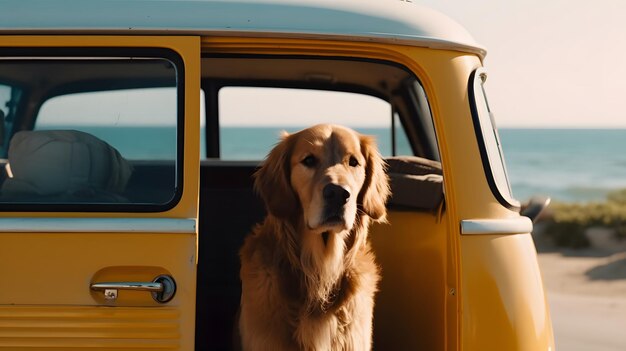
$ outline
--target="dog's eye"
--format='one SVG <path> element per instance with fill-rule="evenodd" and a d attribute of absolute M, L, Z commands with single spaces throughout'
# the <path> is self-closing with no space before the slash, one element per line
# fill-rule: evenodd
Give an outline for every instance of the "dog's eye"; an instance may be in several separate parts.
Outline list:
<path fill-rule="evenodd" d="M 303 165 L 309 168 L 310 168 L 314 167 L 317 163 L 317 161 L 316 157 L 312 155 L 308 155 L 308 156 L 304 158 L 301 162 Z"/>
<path fill-rule="evenodd" d="M 357 167 L 359 164 L 358 160 L 353 156 L 351 156 L 349 160 L 349 165 L 352 167 Z"/>

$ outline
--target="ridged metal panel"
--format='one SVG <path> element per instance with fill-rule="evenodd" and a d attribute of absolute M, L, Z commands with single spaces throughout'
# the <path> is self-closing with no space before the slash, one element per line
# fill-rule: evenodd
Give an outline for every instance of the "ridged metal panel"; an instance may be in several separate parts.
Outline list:
<path fill-rule="evenodd" d="M 112 350 L 135 350 L 178 349 L 180 343 L 179 314 L 175 309 L 162 307 L 156 308 L 89 307 L 63 306 L 0 306 L 0 348 L 38 350 L 52 349 L 59 350 L 103 349 Z"/>

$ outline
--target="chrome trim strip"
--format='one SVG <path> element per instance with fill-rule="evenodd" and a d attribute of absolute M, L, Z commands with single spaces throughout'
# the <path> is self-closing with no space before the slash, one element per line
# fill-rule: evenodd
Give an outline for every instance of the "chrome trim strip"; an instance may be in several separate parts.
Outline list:
<path fill-rule="evenodd" d="M 0 233 L 127 233 L 131 232 L 142 233 L 186 233 L 191 234 L 196 233 L 196 219 L 150 218 L 0 218 Z"/>
<path fill-rule="evenodd" d="M 475 235 L 514 234 L 530 233 L 533 229 L 533 223 L 528 217 L 520 216 L 520 217 L 508 219 L 473 219 L 461 220 L 461 234 L 466 235 Z"/>

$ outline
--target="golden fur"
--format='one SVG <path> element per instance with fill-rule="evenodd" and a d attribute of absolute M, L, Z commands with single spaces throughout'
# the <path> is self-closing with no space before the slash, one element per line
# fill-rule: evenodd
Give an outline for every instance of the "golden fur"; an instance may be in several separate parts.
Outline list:
<path fill-rule="evenodd" d="M 379 270 L 367 239 L 370 220 L 383 221 L 386 214 L 385 204 L 389 193 L 389 185 L 382 160 L 371 137 L 360 135 L 350 129 L 334 125 L 318 125 L 291 135 L 284 134 L 281 142 L 271 151 L 263 165 L 255 175 L 255 187 L 266 204 L 268 216 L 246 239 L 240 252 L 242 289 L 239 329 L 243 350 L 370 350 L 371 346 L 374 297 L 380 277 Z"/>

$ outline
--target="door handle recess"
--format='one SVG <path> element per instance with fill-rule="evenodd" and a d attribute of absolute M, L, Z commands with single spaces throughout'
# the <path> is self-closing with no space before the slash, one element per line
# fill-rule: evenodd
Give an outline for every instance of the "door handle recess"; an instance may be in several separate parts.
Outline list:
<path fill-rule="evenodd" d="M 173 278 L 168 275 L 159 275 L 151 282 L 106 282 L 92 283 L 89 288 L 94 291 L 103 291 L 105 299 L 110 300 L 116 300 L 118 295 L 118 290 L 139 291 L 145 291 L 150 292 L 154 300 L 159 303 L 165 303 L 171 300 L 174 296 L 176 292 L 176 284 Z"/>

